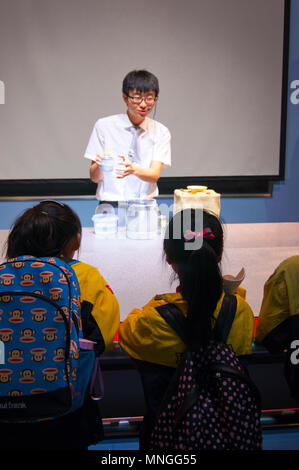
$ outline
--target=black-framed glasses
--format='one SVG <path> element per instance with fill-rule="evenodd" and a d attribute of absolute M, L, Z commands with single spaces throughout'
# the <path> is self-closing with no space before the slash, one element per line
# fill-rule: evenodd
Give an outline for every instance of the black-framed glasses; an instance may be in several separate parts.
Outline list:
<path fill-rule="evenodd" d="M 138 95 L 134 95 L 132 96 L 128 95 L 126 96 L 132 100 L 134 104 L 141 104 L 143 100 L 145 103 L 149 105 L 154 103 L 157 99 L 158 98 L 152 95 L 144 96 Z"/>

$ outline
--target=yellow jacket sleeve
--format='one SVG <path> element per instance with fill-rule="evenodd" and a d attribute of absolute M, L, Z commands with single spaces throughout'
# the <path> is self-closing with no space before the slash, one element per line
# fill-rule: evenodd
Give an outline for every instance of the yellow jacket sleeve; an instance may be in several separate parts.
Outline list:
<path fill-rule="evenodd" d="M 171 367 L 177 367 L 180 360 L 181 356 L 185 349 L 185 345 L 174 331 L 168 325 L 154 308 L 165 303 L 165 301 L 156 298 L 152 298 L 150 302 L 140 309 L 136 308 L 132 310 L 125 320 L 121 324 L 119 330 L 119 344 L 130 356 L 136 359 L 159 364 Z"/>
<path fill-rule="evenodd" d="M 187 304 L 182 298 L 180 294 L 165 294 L 154 298 L 141 309 L 135 308 L 131 312 L 120 326 L 119 333 L 119 342 L 122 348 L 133 358 L 172 367 L 177 367 L 182 354 L 186 349 L 185 345 L 174 331 L 157 312 L 156 307 L 166 302 L 174 303 L 179 307 L 185 316 L 187 313 Z M 254 315 L 248 303 L 241 297 L 237 295 L 237 310 L 233 324 L 227 340 L 237 355 L 248 355 L 252 353 L 252 346 L 254 334 Z M 222 304 L 224 292 L 218 303 L 213 318 L 217 318 Z"/>
<path fill-rule="evenodd" d="M 92 314 L 100 329 L 105 343 L 105 351 L 113 349 L 113 341 L 119 327 L 120 320 L 119 305 L 117 300 L 112 290 L 106 281 L 97 269 L 94 267 L 85 263 L 80 262 L 73 265 L 72 266 L 76 273 L 79 282 L 81 294 L 81 302 L 85 301 L 92 304 Z"/>
<path fill-rule="evenodd" d="M 257 323 L 255 341 L 258 343 L 262 343 L 265 338 L 271 331 L 289 317 L 289 306 L 287 286 L 285 281 L 284 272 L 282 271 L 277 271 L 268 279 L 264 286 L 264 292 L 262 304 Z"/>
<path fill-rule="evenodd" d="M 237 308 L 234 320 L 229 334 L 227 340 L 227 344 L 231 345 L 234 351 L 237 356 L 248 355 L 252 354 L 252 346 L 254 339 L 254 315 L 252 309 L 243 297 L 239 295 L 235 294 L 237 299 Z"/>

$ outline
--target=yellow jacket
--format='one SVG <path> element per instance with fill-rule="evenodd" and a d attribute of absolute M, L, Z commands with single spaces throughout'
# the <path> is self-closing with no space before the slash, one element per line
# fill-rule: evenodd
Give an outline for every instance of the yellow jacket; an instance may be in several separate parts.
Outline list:
<path fill-rule="evenodd" d="M 153 298 L 141 309 L 136 308 L 131 312 L 120 326 L 119 333 L 119 342 L 121 346 L 129 355 L 135 359 L 154 363 L 171 367 L 177 367 L 182 354 L 186 349 L 185 345 L 173 330 L 158 313 L 155 307 L 162 305 L 166 302 L 175 304 L 183 313 L 186 317 L 187 311 L 187 303 L 183 299 L 180 293 L 173 293 L 169 294 L 157 295 Z M 240 296 L 236 294 L 237 300 L 237 310 L 233 324 L 227 340 L 237 355 L 248 355 L 252 353 L 252 346 L 254 331 L 254 315 L 248 303 Z M 215 320 L 218 316 L 224 295 L 223 293 L 217 305 L 214 315 Z"/>
<path fill-rule="evenodd" d="M 119 305 L 117 300 L 110 287 L 97 268 L 82 262 L 76 262 L 70 266 L 74 269 L 78 279 L 80 287 L 81 303 L 88 302 L 90 305 L 92 315 L 100 329 L 105 343 L 105 351 L 113 349 L 113 341 L 118 329 L 120 320 Z"/>
<path fill-rule="evenodd" d="M 276 269 L 266 282 L 264 286 L 264 294 L 261 308 L 257 323 L 255 342 L 260 343 L 266 342 L 271 350 L 271 343 L 275 348 L 275 350 L 283 349 L 288 338 L 286 335 L 287 332 L 286 323 L 290 317 L 299 314 L 299 256 L 292 256 L 283 261 Z"/>

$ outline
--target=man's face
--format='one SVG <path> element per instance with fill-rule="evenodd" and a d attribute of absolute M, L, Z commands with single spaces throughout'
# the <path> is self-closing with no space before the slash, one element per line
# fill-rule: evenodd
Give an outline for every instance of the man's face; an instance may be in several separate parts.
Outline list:
<path fill-rule="evenodd" d="M 145 118 L 151 111 L 154 105 L 156 96 L 153 90 L 146 92 L 141 92 L 136 89 L 129 89 L 129 96 L 123 95 L 124 102 L 126 103 L 128 115 L 131 121 L 134 125 L 138 125 L 142 123 Z"/>

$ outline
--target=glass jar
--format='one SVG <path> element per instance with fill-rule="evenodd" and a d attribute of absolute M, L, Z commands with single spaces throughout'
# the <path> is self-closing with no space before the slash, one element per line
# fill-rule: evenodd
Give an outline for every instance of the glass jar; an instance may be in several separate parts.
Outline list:
<path fill-rule="evenodd" d="M 159 210 L 155 199 L 137 199 L 128 201 L 127 207 L 126 228 L 126 233 L 128 238 L 135 239 L 149 239 L 156 238 L 158 234 Z"/>

